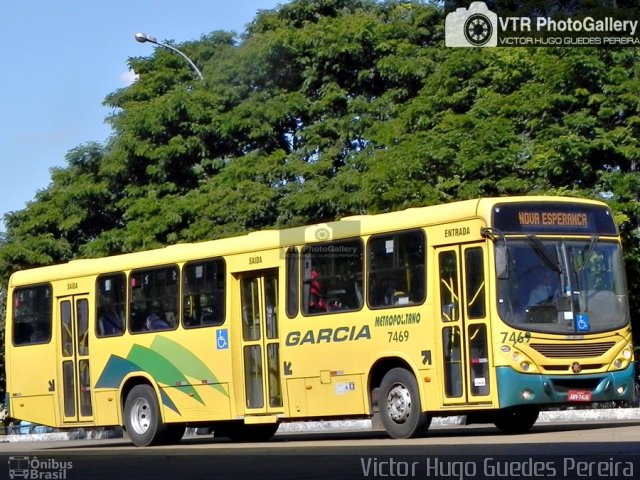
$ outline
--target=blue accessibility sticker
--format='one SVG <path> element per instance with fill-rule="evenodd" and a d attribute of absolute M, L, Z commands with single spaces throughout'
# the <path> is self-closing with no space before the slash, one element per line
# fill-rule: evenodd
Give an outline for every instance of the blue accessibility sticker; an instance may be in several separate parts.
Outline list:
<path fill-rule="evenodd" d="M 217 330 L 216 331 L 216 346 L 218 350 L 225 350 L 229 348 L 228 334 L 228 330 L 226 329 L 219 329 Z"/>
<path fill-rule="evenodd" d="M 585 313 L 580 313 L 576 315 L 576 331 L 579 332 L 586 332 L 590 331 L 590 322 L 589 315 Z"/>

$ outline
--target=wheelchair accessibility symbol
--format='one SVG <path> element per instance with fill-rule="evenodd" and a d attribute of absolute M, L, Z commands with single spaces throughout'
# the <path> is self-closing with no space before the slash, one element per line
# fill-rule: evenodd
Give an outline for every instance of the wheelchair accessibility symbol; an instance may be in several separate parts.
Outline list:
<path fill-rule="evenodd" d="M 218 350 L 224 350 L 228 349 L 229 345 L 228 338 L 228 330 L 226 329 L 220 329 L 216 331 L 216 345 Z"/>
<path fill-rule="evenodd" d="M 590 331 L 590 325 L 589 318 L 588 314 L 577 314 L 576 317 L 576 330 L 579 332 L 586 332 Z"/>

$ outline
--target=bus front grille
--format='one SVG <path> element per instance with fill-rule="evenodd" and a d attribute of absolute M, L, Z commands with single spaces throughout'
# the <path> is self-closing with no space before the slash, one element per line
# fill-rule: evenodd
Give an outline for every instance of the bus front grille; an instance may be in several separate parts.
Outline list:
<path fill-rule="evenodd" d="M 615 342 L 600 342 L 596 343 L 562 344 L 531 343 L 530 346 L 539 353 L 548 358 L 570 358 L 593 357 L 598 357 L 604 354 L 615 345 Z"/>
<path fill-rule="evenodd" d="M 540 367 L 543 372 L 555 373 L 559 372 L 564 373 L 572 373 L 571 366 L 570 364 L 565 364 L 561 365 L 541 365 Z M 589 371 L 597 371 L 607 366 L 607 364 L 581 364 L 582 369 L 582 373 Z"/>

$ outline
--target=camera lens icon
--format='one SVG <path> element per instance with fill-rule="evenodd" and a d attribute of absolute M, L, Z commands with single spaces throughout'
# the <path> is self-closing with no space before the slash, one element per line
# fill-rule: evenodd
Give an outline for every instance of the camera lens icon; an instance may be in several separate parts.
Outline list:
<path fill-rule="evenodd" d="M 488 9 L 485 3 L 476 1 L 471 3 L 468 9 L 463 8 L 459 8 L 447 15 L 445 21 L 445 45 L 448 47 L 493 47 L 497 46 L 498 17 L 496 13 Z"/>
<path fill-rule="evenodd" d="M 487 43 L 493 34 L 493 26 L 488 17 L 482 14 L 477 14 L 477 13 L 470 16 L 466 21 L 464 25 L 464 34 L 467 41 L 474 46 L 481 46 Z"/>
<path fill-rule="evenodd" d="M 315 235 L 316 239 L 320 241 L 325 241 L 329 239 L 330 237 L 330 231 L 326 228 L 321 227 L 316 230 Z"/>

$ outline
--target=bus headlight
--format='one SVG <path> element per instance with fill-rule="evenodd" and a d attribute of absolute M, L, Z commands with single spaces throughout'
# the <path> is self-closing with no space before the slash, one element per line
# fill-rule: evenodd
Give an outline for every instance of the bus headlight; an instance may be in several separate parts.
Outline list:
<path fill-rule="evenodd" d="M 530 400 L 534 398 L 535 395 L 534 392 L 528 389 L 524 389 L 521 393 L 522 398 L 526 400 Z"/>
<path fill-rule="evenodd" d="M 537 371 L 537 368 L 535 364 L 528 356 L 528 355 L 520 351 L 516 348 L 508 345 L 500 345 L 500 350 L 504 353 L 507 360 L 511 364 L 514 369 L 522 372 L 531 373 Z"/>
<path fill-rule="evenodd" d="M 618 370 L 621 369 L 626 368 L 633 359 L 633 345 L 629 342 L 620 352 L 615 360 L 611 363 L 611 368 Z"/>

